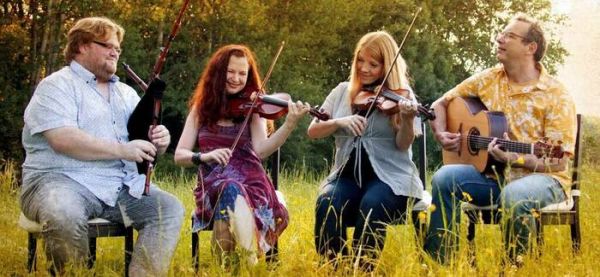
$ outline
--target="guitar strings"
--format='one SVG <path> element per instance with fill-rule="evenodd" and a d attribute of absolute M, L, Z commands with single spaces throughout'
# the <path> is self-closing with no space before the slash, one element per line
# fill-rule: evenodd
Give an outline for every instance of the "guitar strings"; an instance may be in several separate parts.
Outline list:
<path fill-rule="evenodd" d="M 512 152 L 527 153 L 533 153 L 533 145 L 531 144 L 501 139 L 499 139 L 496 141 L 503 146 L 507 148 Z M 481 148 L 487 148 L 488 144 L 494 139 L 489 137 L 484 137 L 476 135 L 468 135 L 467 137 L 469 144 L 473 143 L 477 146 Z"/>

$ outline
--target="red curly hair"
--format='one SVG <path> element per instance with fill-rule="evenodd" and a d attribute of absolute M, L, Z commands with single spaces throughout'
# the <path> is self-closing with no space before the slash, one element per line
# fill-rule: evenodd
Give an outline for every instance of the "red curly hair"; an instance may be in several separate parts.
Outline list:
<path fill-rule="evenodd" d="M 225 90 L 227 73 L 227 69 L 231 56 L 244 57 L 247 59 L 249 65 L 248 74 L 248 79 L 244 88 L 239 94 L 248 95 L 259 90 L 261 86 L 261 82 L 256 61 L 254 55 L 247 46 L 232 44 L 221 47 L 217 50 L 210 59 L 189 102 L 190 108 L 195 108 L 197 114 L 198 126 L 206 125 L 210 126 L 214 126 L 218 120 L 227 116 L 228 110 L 228 96 Z"/>

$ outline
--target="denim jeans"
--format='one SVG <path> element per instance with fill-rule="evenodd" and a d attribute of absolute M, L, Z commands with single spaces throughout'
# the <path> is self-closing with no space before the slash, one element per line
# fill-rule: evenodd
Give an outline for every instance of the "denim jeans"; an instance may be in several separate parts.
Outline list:
<path fill-rule="evenodd" d="M 436 209 L 431 213 L 431 219 L 424 246 L 424 250 L 437 261 L 443 264 L 449 263 L 457 251 L 460 231 L 459 226 L 461 212 L 460 201 L 467 201 L 475 205 L 484 206 L 495 204 L 500 204 L 503 212 L 503 239 L 510 258 L 527 250 L 530 233 L 535 231 L 535 222 L 532 211 L 537 210 L 547 205 L 564 201 L 565 195 L 561 186 L 554 178 L 540 174 L 532 174 L 509 183 L 501 189 L 500 182 L 480 173 L 472 165 L 445 165 L 434 174 L 432 181 L 432 203 Z"/>
<path fill-rule="evenodd" d="M 21 209 L 26 217 L 40 223 L 43 227 L 42 233 L 44 237 L 46 253 L 53 266 L 60 271 L 67 262 L 83 263 L 89 252 L 87 223 L 88 219 L 98 217 L 132 226 L 138 231 L 138 237 L 135 245 L 129 270 L 130 276 L 143 276 L 152 275 L 163 276 L 167 275 L 171 259 L 178 241 L 184 213 L 184 208 L 177 198 L 152 185 L 149 196 L 137 199 L 129 195 L 127 186 L 119 192 L 117 203 L 115 207 L 108 206 L 94 196 L 89 190 L 62 174 L 46 173 L 36 175 L 25 180 L 21 192 Z"/>
<path fill-rule="evenodd" d="M 389 186 L 376 178 L 363 183 L 360 188 L 353 179 L 341 177 L 327 184 L 322 188 L 316 204 L 315 245 L 319 254 L 331 260 L 335 259 L 338 254 L 345 256 L 349 253 L 346 247 L 347 233 L 347 228 L 354 226 L 353 243 L 354 254 L 358 256 L 368 256 L 370 262 L 379 256 L 379 252 L 383 250 L 386 233 L 386 226 L 395 221 L 405 216 L 408 202 L 410 197 L 395 195 Z"/>

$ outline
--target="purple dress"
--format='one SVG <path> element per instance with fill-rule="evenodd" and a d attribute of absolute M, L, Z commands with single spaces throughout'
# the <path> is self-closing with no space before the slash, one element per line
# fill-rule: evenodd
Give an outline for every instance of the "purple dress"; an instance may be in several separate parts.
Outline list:
<path fill-rule="evenodd" d="M 198 170 L 198 183 L 194 191 L 196 205 L 193 228 L 194 231 L 204 229 L 210 226 L 214 220 L 229 220 L 227 209 L 234 210 L 234 201 L 238 195 L 243 196 L 251 207 L 256 224 L 258 241 L 261 250 L 266 251 L 272 247 L 279 236 L 287 226 L 289 218 L 287 210 L 278 200 L 274 188 L 263 167 L 260 159 L 252 148 L 250 129 L 246 127 L 227 166 L 223 167 L 216 164 L 202 164 Z M 201 127 L 198 133 L 198 144 L 201 152 L 206 153 L 219 148 L 230 148 L 241 127 L 240 123 L 232 126 L 221 126 L 217 125 L 213 128 Z"/>

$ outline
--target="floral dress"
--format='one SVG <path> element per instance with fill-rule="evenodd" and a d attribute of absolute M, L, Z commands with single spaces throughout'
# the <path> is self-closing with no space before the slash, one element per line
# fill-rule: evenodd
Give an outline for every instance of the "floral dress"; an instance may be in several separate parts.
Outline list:
<path fill-rule="evenodd" d="M 198 170 L 198 183 L 194 191 L 196 207 L 193 217 L 193 231 L 205 229 L 211 226 L 214 220 L 229 220 L 227 209 L 234 210 L 234 202 L 238 195 L 243 196 L 251 208 L 254 216 L 259 246 L 262 251 L 268 251 L 274 244 L 279 236 L 287 226 L 289 218 L 287 210 L 278 200 L 274 188 L 263 167 L 260 159 L 252 148 L 250 129 L 246 127 L 227 165 L 223 166 L 216 164 L 202 164 Z M 219 148 L 229 148 L 233 143 L 241 127 L 240 123 L 232 126 L 216 126 L 209 128 L 205 126 L 201 127 L 198 133 L 198 144 L 201 152 L 206 153 Z"/>

